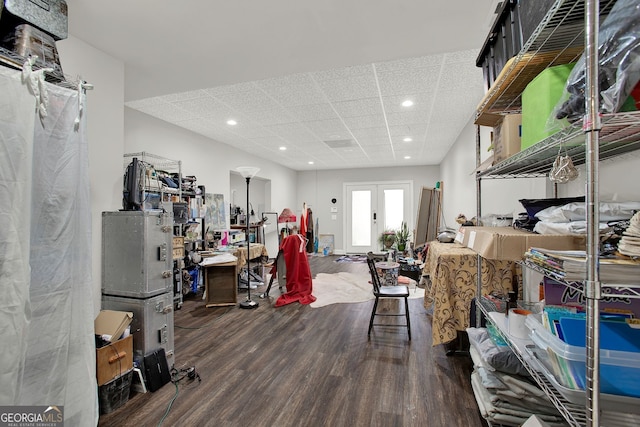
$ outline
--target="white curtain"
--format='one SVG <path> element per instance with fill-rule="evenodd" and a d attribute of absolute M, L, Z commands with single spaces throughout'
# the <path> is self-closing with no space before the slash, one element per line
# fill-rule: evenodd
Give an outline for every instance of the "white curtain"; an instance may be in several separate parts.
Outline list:
<path fill-rule="evenodd" d="M 0 75 L 0 160 L 0 214 L 2 218 L 0 229 L 0 342 L 3 348 L 0 352 L 0 405 L 64 405 L 65 426 L 94 426 L 97 421 L 97 389 L 95 375 L 95 347 L 93 335 L 93 308 L 91 268 L 91 227 L 86 123 L 79 111 L 79 95 L 84 103 L 84 96 L 77 91 L 46 84 L 48 103 L 45 118 L 38 115 L 34 98 L 22 81 L 18 72 L 3 69 Z"/>

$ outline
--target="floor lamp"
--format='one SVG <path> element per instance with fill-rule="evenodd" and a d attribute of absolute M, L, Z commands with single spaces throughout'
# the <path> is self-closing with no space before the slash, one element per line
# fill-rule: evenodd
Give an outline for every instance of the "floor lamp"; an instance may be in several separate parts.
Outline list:
<path fill-rule="evenodd" d="M 251 299 L 251 295 L 250 291 L 251 287 L 251 271 L 250 264 L 251 260 L 250 255 L 250 218 L 249 211 L 250 205 L 249 192 L 250 182 L 251 178 L 255 176 L 259 170 L 258 167 L 237 167 L 236 171 L 240 173 L 246 180 L 246 206 L 247 206 L 245 218 L 246 231 L 247 263 L 247 299 L 239 304 L 240 308 L 249 309 L 257 308 L 259 304 Z"/>

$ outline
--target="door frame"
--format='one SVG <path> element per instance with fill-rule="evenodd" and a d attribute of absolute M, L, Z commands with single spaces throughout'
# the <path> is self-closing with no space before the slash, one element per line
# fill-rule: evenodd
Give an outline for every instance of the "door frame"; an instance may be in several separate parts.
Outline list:
<path fill-rule="evenodd" d="M 381 186 L 408 185 L 408 194 L 404 196 L 408 198 L 408 207 L 404 214 L 405 220 L 412 231 L 414 227 L 414 205 L 413 201 L 414 197 L 414 193 L 413 180 L 392 180 L 390 181 L 377 181 L 355 182 L 343 182 L 343 199 L 345 202 L 342 228 L 343 230 L 342 243 L 345 253 L 347 253 L 348 231 L 348 219 L 351 212 L 351 207 L 347 204 L 348 196 L 347 188 L 350 186 L 374 186 L 379 190 Z M 374 248 L 375 246 L 376 248 L 378 235 L 372 236 Z M 378 205 L 380 202 L 378 199 Z"/>

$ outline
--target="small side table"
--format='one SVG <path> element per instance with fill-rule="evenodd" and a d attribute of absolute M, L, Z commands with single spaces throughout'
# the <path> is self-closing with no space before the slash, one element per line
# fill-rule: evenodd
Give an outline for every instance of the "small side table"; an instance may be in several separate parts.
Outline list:
<path fill-rule="evenodd" d="M 383 279 L 383 285 L 388 286 L 396 286 L 398 283 L 398 272 L 400 264 L 397 262 L 393 262 L 386 261 L 374 263 L 377 270 L 381 270 Z"/>

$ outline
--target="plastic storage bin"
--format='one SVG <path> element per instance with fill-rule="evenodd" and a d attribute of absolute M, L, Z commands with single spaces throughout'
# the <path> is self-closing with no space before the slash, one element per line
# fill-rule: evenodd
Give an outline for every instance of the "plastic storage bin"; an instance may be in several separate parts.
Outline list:
<path fill-rule="evenodd" d="M 98 392 L 100 414 L 107 414 L 117 409 L 123 405 L 128 401 L 133 373 L 133 369 L 130 369 L 128 372 L 99 387 Z"/>
<path fill-rule="evenodd" d="M 476 60 L 476 66 L 482 68 L 485 82 L 485 89 L 489 89 L 506 64 L 508 60 L 518 54 L 522 46 L 522 37 L 519 20 L 518 9 L 516 0 L 507 0 L 501 3 L 501 9 L 497 12 L 497 16 L 485 41 L 479 55 Z"/>
<path fill-rule="evenodd" d="M 549 354 L 555 377 L 563 386 L 572 389 L 584 389 L 586 374 L 586 348 L 567 344 L 546 330 L 540 321 L 533 316 L 528 316 L 525 323 L 530 331 L 529 336 L 538 348 L 546 350 Z M 636 397 L 640 397 L 640 353 L 623 351 L 619 351 L 600 349 L 600 392 L 609 394 Z"/>

